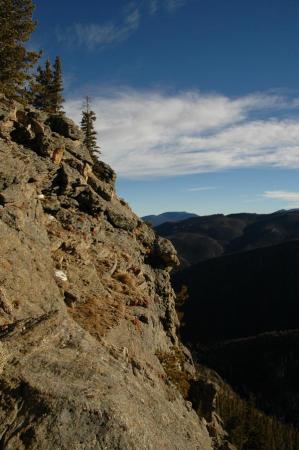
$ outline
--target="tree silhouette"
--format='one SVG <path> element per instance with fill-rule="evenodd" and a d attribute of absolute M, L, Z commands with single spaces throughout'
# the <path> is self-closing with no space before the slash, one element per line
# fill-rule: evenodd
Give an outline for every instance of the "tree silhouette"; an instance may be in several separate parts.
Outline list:
<path fill-rule="evenodd" d="M 57 56 L 54 63 L 53 70 L 53 76 L 52 91 L 51 95 L 52 105 L 52 112 L 58 113 L 62 111 L 62 105 L 64 101 L 64 99 L 62 95 L 63 89 L 62 66 L 61 61 L 61 57 Z"/>
<path fill-rule="evenodd" d="M 88 149 L 93 159 L 97 160 L 100 153 L 100 148 L 97 143 L 97 133 L 94 126 L 96 120 L 96 116 L 95 112 L 90 109 L 90 98 L 86 97 L 83 111 L 82 112 L 81 128 L 83 132 L 84 136 L 84 143 Z"/>
<path fill-rule="evenodd" d="M 62 96 L 63 86 L 61 63 L 61 59 L 57 55 L 53 68 L 49 60 L 46 61 L 44 68 L 39 65 L 35 79 L 31 83 L 31 94 L 32 104 L 37 108 L 50 113 L 58 113 L 62 111 L 62 105 L 64 100 Z"/>
<path fill-rule="evenodd" d="M 32 17 L 34 7 L 31 0 L 0 0 L 0 91 L 4 93 L 8 98 L 14 98 L 26 103 L 27 97 L 27 84 L 31 78 L 31 70 L 41 56 L 41 52 L 28 51 L 24 44 L 29 40 L 31 33 L 35 30 L 36 24 Z"/>

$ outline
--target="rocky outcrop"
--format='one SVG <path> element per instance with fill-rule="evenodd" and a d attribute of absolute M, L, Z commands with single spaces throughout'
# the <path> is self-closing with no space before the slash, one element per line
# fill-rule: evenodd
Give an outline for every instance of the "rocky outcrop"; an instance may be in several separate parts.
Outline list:
<path fill-rule="evenodd" d="M 30 449 L 93 449 L 212 450 L 213 443 L 204 418 L 200 418 L 180 390 L 180 379 L 190 381 L 194 369 L 176 335 L 177 318 L 174 306 L 174 294 L 169 281 L 171 268 L 177 263 L 176 251 L 168 241 L 156 237 L 154 232 L 134 214 L 125 202 L 119 199 L 114 189 L 115 175 L 111 168 L 100 161 L 94 162 L 82 142 L 80 131 L 73 122 L 63 116 L 50 116 L 19 105 L 1 97 L 0 102 L 0 363 L 0 447 L 7 450 Z M 167 372 L 161 356 L 172 361 L 172 371 Z"/>

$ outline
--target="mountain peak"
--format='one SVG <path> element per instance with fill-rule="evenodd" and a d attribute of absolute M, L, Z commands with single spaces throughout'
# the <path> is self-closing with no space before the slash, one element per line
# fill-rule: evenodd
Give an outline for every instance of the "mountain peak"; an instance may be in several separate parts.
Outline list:
<path fill-rule="evenodd" d="M 179 222 L 190 218 L 199 217 L 198 215 L 194 213 L 184 212 L 165 212 L 158 215 L 150 215 L 142 217 L 142 219 L 149 223 L 154 227 L 162 224 L 168 222 Z"/>

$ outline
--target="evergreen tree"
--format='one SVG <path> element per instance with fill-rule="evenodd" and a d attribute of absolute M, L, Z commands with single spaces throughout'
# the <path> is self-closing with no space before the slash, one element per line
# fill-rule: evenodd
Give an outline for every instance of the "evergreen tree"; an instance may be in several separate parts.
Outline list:
<path fill-rule="evenodd" d="M 25 101 L 27 95 L 26 84 L 31 78 L 30 71 L 40 57 L 41 52 L 28 51 L 24 45 L 29 39 L 36 26 L 32 18 L 34 8 L 32 0 L 0 0 L 0 91 L 4 93 L 8 98 L 16 98 L 20 100 Z"/>
<path fill-rule="evenodd" d="M 37 108 L 44 111 L 50 112 L 52 107 L 52 101 L 51 94 L 53 87 L 53 80 L 54 78 L 50 62 L 51 61 L 47 60 L 44 69 L 39 65 L 37 69 L 37 73 L 34 80 L 31 84 L 31 92 L 32 104 Z"/>
<path fill-rule="evenodd" d="M 86 97 L 86 101 L 82 113 L 81 128 L 83 132 L 84 136 L 84 142 L 94 160 L 100 155 L 100 149 L 97 143 L 97 132 L 95 131 L 94 124 L 96 120 L 96 114 L 90 108 L 90 101 L 89 97 Z"/>
<path fill-rule="evenodd" d="M 37 108 L 50 113 L 58 113 L 62 111 L 62 104 L 64 100 L 62 96 L 63 86 L 61 65 L 61 61 L 60 57 L 56 57 L 56 58 L 53 68 L 49 60 L 46 61 L 44 69 L 39 65 L 34 81 L 31 84 L 31 96 L 33 105 Z"/>
<path fill-rule="evenodd" d="M 62 68 L 61 62 L 61 58 L 57 55 L 53 68 L 53 80 L 51 97 L 52 105 L 52 112 L 58 113 L 62 111 L 62 105 L 64 101 L 62 94 L 63 90 Z"/>
<path fill-rule="evenodd" d="M 228 388 L 224 388 L 224 390 L 218 392 L 217 405 L 217 411 L 224 423 L 224 428 L 228 433 L 230 441 L 240 450 L 299 450 L 299 433 L 297 429 L 290 425 L 281 422 L 275 418 L 266 415 L 255 407 L 253 399 L 246 401 L 242 399 L 236 394 Z"/>

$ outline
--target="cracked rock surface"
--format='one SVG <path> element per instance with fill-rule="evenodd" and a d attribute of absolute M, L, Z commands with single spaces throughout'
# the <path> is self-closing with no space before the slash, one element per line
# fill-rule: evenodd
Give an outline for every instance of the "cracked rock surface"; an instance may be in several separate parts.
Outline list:
<path fill-rule="evenodd" d="M 72 121 L 62 116 L 49 116 L 0 97 L 0 381 L 0 448 L 10 450 L 32 449 L 53 450 L 109 449 L 126 450 L 212 450 L 212 441 L 204 419 L 200 419 L 168 376 L 157 354 L 170 354 L 181 348 L 176 332 L 178 322 L 174 306 L 174 295 L 170 283 L 170 269 L 178 263 L 175 250 L 168 241 L 156 237 L 153 231 L 135 215 L 125 202 L 119 199 L 114 189 L 115 175 L 112 169 L 101 161 L 94 161 L 82 142 L 81 132 Z"/>

